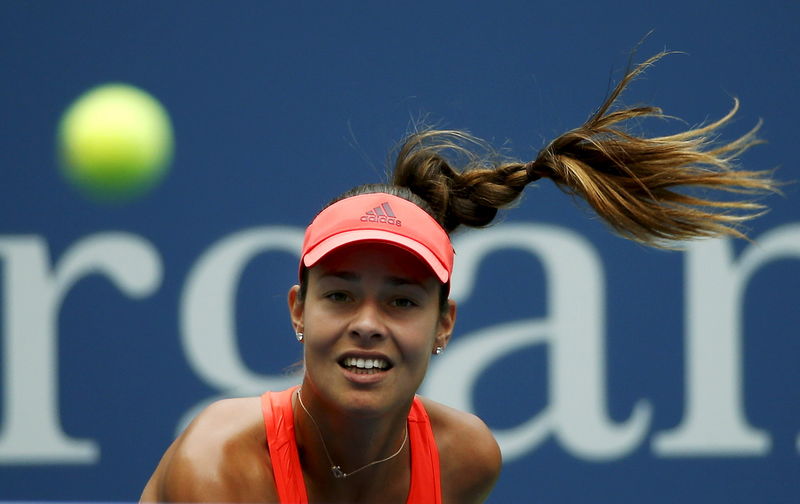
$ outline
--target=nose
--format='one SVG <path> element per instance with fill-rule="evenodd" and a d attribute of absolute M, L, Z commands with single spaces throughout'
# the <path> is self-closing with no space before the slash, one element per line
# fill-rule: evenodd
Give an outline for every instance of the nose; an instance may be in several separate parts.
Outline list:
<path fill-rule="evenodd" d="M 352 336 L 363 339 L 378 339 L 383 338 L 386 334 L 386 328 L 379 305 L 374 301 L 365 299 L 354 313 L 350 325 L 349 331 Z"/>

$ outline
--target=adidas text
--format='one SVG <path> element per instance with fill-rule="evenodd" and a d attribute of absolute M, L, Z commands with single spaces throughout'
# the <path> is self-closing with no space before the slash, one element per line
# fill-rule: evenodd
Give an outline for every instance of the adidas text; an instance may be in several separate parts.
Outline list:
<path fill-rule="evenodd" d="M 402 225 L 400 220 L 394 217 L 371 215 L 364 215 L 359 219 L 363 222 L 372 222 L 385 223 L 390 225 L 394 225 L 400 228 Z"/>

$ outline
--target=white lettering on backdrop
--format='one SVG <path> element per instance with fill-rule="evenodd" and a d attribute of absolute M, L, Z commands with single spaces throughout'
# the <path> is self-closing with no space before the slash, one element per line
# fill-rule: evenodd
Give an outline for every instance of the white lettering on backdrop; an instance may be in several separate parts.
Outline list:
<path fill-rule="evenodd" d="M 39 236 L 0 236 L 0 256 L 4 261 L 3 288 L 3 416 L 0 426 L 0 464 L 93 464 L 99 462 L 100 448 L 96 441 L 72 438 L 62 431 L 58 404 L 58 318 L 62 302 L 76 281 L 90 274 L 103 274 L 125 295 L 132 298 L 141 298 L 149 295 L 159 287 L 162 277 L 162 263 L 157 250 L 140 236 L 123 233 L 100 233 L 85 238 L 68 249 L 55 268 L 51 270 L 46 241 Z"/>
<path fill-rule="evenodd" d="M 548 344 L 549 405 L 541 412 L 518 427 L 494 431 L 506 461 L 511 461 L 531 451 L 551 434 L 574 456 L 591 460 L 607 460 L 625 456 L 641 443 L 651 419 L 652 409 L 647 401 L 639 400 L 627 422 L 616 424 L 608 417 L 606 401 L 605 316 L 605 287 L 601 262 L 592 245 L 579 235 L 564 228 L 529 224 L 506 224 L 461 237 L 455 245 L 457 252 L 457 273 L 452 284 L 452 297 L 461 302 L 472 294 L 479 265 L 489 253 L 503 249 L 518 249 L 529 253 L 543 265 L 546 278 L 547 305 L 551 312 L 542 319 L 529 319 L 486 328 L 475 333 L 455 338 L 429 372 L 425 385 L 425 393 L 456 408 L 469 411 L 475 410 L 472 400 L 475 383 L 482 372 L 500 358 L 529 345 Z"/>
<path fill-rule="evenodd" d="M 567 229 L 542 225 L 506 224 L 457 238 L 458 271 L 452 291 L 454 299 L 464 302 L 473 291 L 477 267 L 488 253 L 505 247 L 525 251 L 545 267 L 549 313 L 544 317 L 509 322 L 457 337 L 441 359 L 437 359 L 427 378 L 424 393 L 467 410 L 473 410 L 473 387 L 480 374 L 509 352 L 531 345 L 548 345 L 548 406 L 517 427 L 495 431 L 507 461 L 526 455 L 551 435 L 573 456 L 598 461 L 624 457 L 642 443 L 652 419 L 652 405 L 643 398 L 633 405 L 629 419 L 615 424 L 606 409 L 605 292 L 602 264 L 593 247 L 579 235 Z M 126 297 L 141 298 L 152 294 L 162 282 L 161 260 L 157 250 L 143 238 L 125 233 L 100 233 L 84 238 L 68 249 L 55 268 L 51 268 L 45 239 L 37 236 L 0 236 L 0 257 L 4 261 L 2 290 L 3 314 L 3 414 L 0 420 L 0 464 L 85 464 L 99 461 L 100 448 L 94 440 L 72 438 L 62 431 L 58 406 L 58 315 L 63 300 L 77 280 L 95 272 L 106 276 Z M 658 456 L 747 456 L 767 454 L 771 449 L 769 434 L 748 424 L 744 416 L 741 341 L 742 300 L 749 280 L 761 266 L 780 258 L 800 258 L 800 225 L 792 224 L 769 231 L 734 260 L 729 240 L 694 243 L 686 251 L 686 403 L 684 419 L 675 429 L 655 433 L 651 449 Z M 181 337 L 187 360 L 195 373 L 222 396 L 260 393 L 263 389 L 280 389 L 297 382 L 298 376 L 271 376 L 252 372 L 240 358 L 234 327 L 237 286 L 243 269 L 257 254 L 275 252 L 297 254 L 302 238 L 301 228 L 265 227 L 245 230 L 226 237 L 202 254 L 186 279 L 180 307 Z M 188 411 L 181 423 L 185 422 L 214 396 Z"/>
<path fill-rule="evenodd" d="M 774 260 L 789 258 L 800 259 L 800 225 L 792 224 L 771 230 L 745 249 L 737 262 L 734 258 L 732 243 L 728 240 L 716 240 L 697 242 L 690 245 L 685 254 L 686 313 L 685 332 L 685 415 L 680 425 L 673 429 L 655 434 L 652 446 L 654 453 L 663 456 L 685 456 L 766 455 L 770 450 L 770 437 L 765 431 L 751 427 L 745 419 L 743 398 L 744 380 L 742 369 L 742 317 L 745 312 L 743 302 L 748 281 L 759 268 Z"/>
<path fill-rule="evenodd" d="M 181 298 L 180 317 L 181 337 L 185 354 L 191 367 L 207 384 L 221 392 L 218 396 L 205 399 L 185 413 L 178 423 L 178 432 L 182 431 L 198 412 L 215 400 L 232 396 L 258 395 L 267 390 L 282 390 L 301 381 L 299 375 L 264 375 L 255 373 L 246 367 L 238 348 L 235 327 L 236 291 L 242 272 L 250 260 L 260 253 L 275 251 L 297 255 L 302 245 L 303 231 L 297 228 L 275 227 L 265 227 L 246 230 L 233 234 L 214 245 L 200 257 L 190 272 Z"/>

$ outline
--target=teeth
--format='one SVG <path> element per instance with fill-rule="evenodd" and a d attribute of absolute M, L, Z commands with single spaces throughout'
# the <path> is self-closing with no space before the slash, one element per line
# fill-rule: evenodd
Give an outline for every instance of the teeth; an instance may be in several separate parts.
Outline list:
<path fill-rule="evenodd" d="M 349 367 L 355 367 L 361 369 L 371 369 L 375 368 L 380 369 L 384 369 L 388 367 L 388 362 L 382 359 L 361 358 L 349 357 L 344 359 L 344 366 Z"/>

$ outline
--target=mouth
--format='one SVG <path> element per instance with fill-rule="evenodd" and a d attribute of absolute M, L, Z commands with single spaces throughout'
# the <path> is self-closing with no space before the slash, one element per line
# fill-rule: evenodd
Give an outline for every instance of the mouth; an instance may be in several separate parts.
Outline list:
<path fill-rule="evenodd" d="M 344 369 L 350 372 L 357 374 L 371 375 L 383 373 L 394 367 L 389 360 L 381 357 L 365 357 L 347 356 L 339 360 L 339 365 Z"/>

